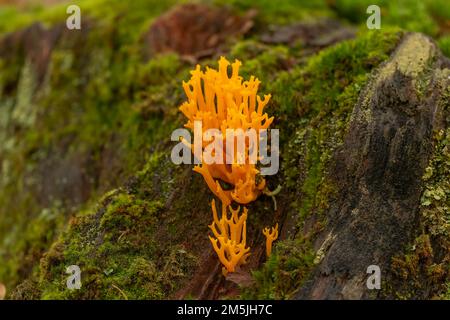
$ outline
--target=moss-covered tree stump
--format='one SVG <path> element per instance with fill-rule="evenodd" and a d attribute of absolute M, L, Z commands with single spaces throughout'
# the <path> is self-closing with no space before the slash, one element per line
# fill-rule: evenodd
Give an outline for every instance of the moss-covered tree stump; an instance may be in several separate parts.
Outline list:
<path fill-rule="evenodd" d="M 259 6 L 236 0 L 230 6 L 198 4 L 172 8 L 173 2 L 137 1 L 124 9 L 122 2 L 114 3 L 103 17 L 94 14 L 101 1 L 89 5 L 80 31 L 67 30 L 64 23 L 65 11 L 56 9 L 9 18 L 17 23 L 13 27 L 0 24 L 0 245 L 0 283 L 6 286 L 6 298 L 27 299 L 215 299 L 229 297 L 267 299 L 376 299 L 449 298 L 450 262 L 450 66 L 445 29 L 431 12 L 420 17 L 421 24 L 404 24 L 389 4 L 385 28 L 368 31 L 349 18 L 349 12 L 360 9 L 344 3 L 301 4 L 290 0 L 275 8 L 264 1 Z M 275 117 L 272 127 L 280 129 L 280 172 L 266 178 L 269 190 L 282 189 L 274 198 L 264 194 L 250 204 L 246 238 L 252 254 L 241 271 L 226 277 L 208 238 L 212 194 L 192 165 L 174 165 L 169 158 L 174 142 L 170 141 L 170 133 L 185 122 L 178 108 L 185 99 L 181 84 L 196 63 L 215 66 L 220 54 L 243 61 L 242 77 L 256 76 L 262 81 L 260 92 L 273 94 L 267 112 Z M 267 262 L 262 228 L 279 222 L 280 235 Z M 78 265 L 83 273 L 81 290 L 67 290 L 67 266 Z M 200 11 L 206 20 L 193 26 L 202 41 L 185 43 L 183 31 Z M 369 290 L 366 285 L 369 265 L 381 267 L 381 290 Z M 216 20 L 221 9 L 234 22 L 233 27 Z M 163 37 L 166 33 L 178 36 L 169 40 Z"/>

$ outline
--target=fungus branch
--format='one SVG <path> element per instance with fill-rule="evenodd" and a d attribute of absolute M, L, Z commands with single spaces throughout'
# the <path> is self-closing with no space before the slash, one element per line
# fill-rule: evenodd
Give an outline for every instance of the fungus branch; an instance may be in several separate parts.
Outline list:
<path fill-rule="evenodd" d="M 241 265 L 246 263 L 246 260 L 249 255 L 250 248 L 246 246 L 246 228 L 247 210 L 245 207 L 242 214 L 239 217 L 240 207 L 234 210 L 231 206 L 228 207 L 231 213 L 229 219 L 227 216 L 227 207 L 222 203 L 222 213 L 220 219 L 217 214 L 215 200 L 212 200 L 212 207 L 214 222 L 209 226 L 215 238 L 209 237 L 215 251 L 224 267 L 222 269 L 223 274 L 225 275 L 229 272 L 233 272 Z"/>
<path fill-rule="evenodd" d="M 272 249 L 272 244 L 278 237 L 278 222 L 275 226 L 270 229 L 268 228 L 264 228 L 264 230 L 262 232 L 266 238 L 266 256 L 269 257 L 271 253 Z"/>

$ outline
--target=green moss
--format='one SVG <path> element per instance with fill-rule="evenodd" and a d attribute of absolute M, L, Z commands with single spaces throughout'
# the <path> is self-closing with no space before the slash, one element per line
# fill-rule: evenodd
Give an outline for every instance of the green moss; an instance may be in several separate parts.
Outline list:
<path fill-rule="evenodd" d="M 360 23 L 362 28 L 366 28 L 366 22 L 369 16 L 366 11 L 369 6 L 375 4 L 379 6 L 381 10 L 381 29 L 393 26 L 402 28 L 409 31 L 423 32 L 433 36 L 437 34 L 438 30 L 438 22 L 435 18 L 434 14 L 436 6 L 434 0 L 427 1 L 415 0 L 408 0 L 390 1 L 386 0 L 374 2 L 369 0 L 358 1 L 346 0 L 338 0 L 332 3 L 333 8 L 339 16 L 343 17 L 354 23 Z M 448 3 L 441 2 L 444 12 L 450 10 Z"/>
<path fill-rule="evenodd" d="M 42 298 L 47 299 L 73 298 L 132 299 L 158 299 L 165 298 L 177 288 L 176 280 L 184 279 L 196 266 L 196 257 L 179 245 L 163 244 L 157 240 L 155 231 L 161 206 L 161 202 L 151 202 L 134 198 L 131 194 L 119 193 L 107 200 L 108 204 L 104 213 L 100 212 L 90 213 L 79 217 L 73 221 L 70 228 L 57 245 L 52 248 L 44 257 L 41 263 L 41 279 L 39 285 L 42 290 Z M 65 286 L 67 276 L 64 272 L 64 267 L 73 264 L 79 265 L 82 271 L 82 290 L 69 291 Z"/>
<path fill-rule="evenodd" d="M 290 299 L 298 287 L 299 289 L 308 276 L 308 273 L 311 269 L 313 265 L 314 253 L 311 249 L 311 245 L 304 239 L 297 239 L 295 240 L 288 240 L 282 241 L 277 244 L 268 260 L 260 270 L 254 271 L 253 276 L 256 281 L 255 285 L 249 288 L 244 288 L 242 298 L 247 299 Z"/>
<path fill-rule="evenodd" d="M 153 226 L 156 222 L 155 214 L 163 207 L 162 203 L 158 201 L 149 202 L 144 200 L 138 199 L 131 195 L 127 194 L 119 194 L 107 208 L 105 213 L 100 220 L 100 227 L 106 229 L 108 240 L 111 240 L 123 232 L 132 232 L 136 225 L 137 220 L 142 224 L 146 225 L 149 230 L 152 230 L 151 226 Z"/>
<path fill-rule="evenodd" d="M 55 205 L 52 209 L 43 209 L 38 216 L 28 221 L 23 225 L 19 224 L 12 230 L 8 234 L 3 240 L 0 253 L 3 262 L 0 271 L 0 278 L 7 280 L 4 282 L 7 286 L 11 287 L 18 283 L 23 277 L 31 273 L 37 272 L 36 263 L 40 258 L 42 254 L 55 239 L 58 234 L 63 228 L 65 221 L 64 217 L 59 214 L 59 206 Z"/>
<path fill-rule="evenodd" d="M 137 71 L 137 84 L 141 85 L 143 89 L 153 86 L 157 87 L 162 85 L 166 83 L 170 83 L 174 80 L 174 76 L 179 72 L 182 66 L 179 56 L 173 53 L 162 55 L 155 57 L 151 59 L 144 65 L 139 67 Z"/>
<path fill-rule="evenodd" d="M 448 266 L 444 263 L 437 264 L 433 263 L 434 253 L 430 240 L 430 236 L 426 234 L 422 234 L 415 239 L 412 247 L 408 248 L 407 253 L 392 258 L 392 269 L 396 277 L 405 284 L 396 286 L 397 289 L 385 294 L 393 294 L 396 299 L 409 299 L 422 297 L 425 289 L 424 285 L 428 282 L 428 286 L 433 285 L 433 292 L 437 285 L 442 288 L 445 283 L 443 282 L 448 272 Z M 440 292 L 443 288 L 438 289 Z"/>
<path fill-rule="evenodd" d="M 244 63 L 240 69 L 240 75 L 246 79 L 253 75 L 257 75 L 257 77 L 261 82 L 260 92 L 264 93 L 269 83 L 275 80 L 281 70 L 285 69 L 293 55 L 286 46 L 268 46 L 260 44 L 252 40 L 238 42 L 231 50 L 230 53 L 231 59 L 237 59 Z"/>
<path fill-rule="evenodd" d="M 258 10 L 258 15 L 257 19 L 260 24 L 287 24 L 301 20 L 330 16 L 331 13 L 326 4 L 326 1 L 320 0 L 315 1 L 299 0 L 288 0 L 276 2 L 268 0 L 253 1 L 249 0 L 235 0 L 229 1 L 219 0 L 215 0 L 215 3 L 222 5 L 229 5 L 242 12 L 252 9 Z"/>
<path fill-rule="evenodd" d="M 123 36 L 128 36 L 130 41 L 135 41 L 142 31 L 144 26 L 148 25 L 148 21 L 168 9 L 179 1 L 173 0 L 168 1 L 146 0 L 139 0 L 128 3 L 116 0 L 79 0 L 70 2 L 80 7 L 82 21 L 93 18 L 103 24 L 110 24 L 114 22 L 119 25 Z M 20 9 L 15 7 L 7 6 L 0 7 L 0 33 L 10 32 L 26 26 L 38 21 L 51 25 L 66 20 L 69 15 L 65 12 L 69 4 L 64 3 L 60 3 L 55 5 L 49 6 L 42 5 L 24 6 Z"/>
<path fill-rule="evenodd" d="M 450 18 L 450 4 L 445 0 L 427 0 L 429 1 L 425 1 L 428 12 L 439 22 L 437 23 L 448 21 Z"/>

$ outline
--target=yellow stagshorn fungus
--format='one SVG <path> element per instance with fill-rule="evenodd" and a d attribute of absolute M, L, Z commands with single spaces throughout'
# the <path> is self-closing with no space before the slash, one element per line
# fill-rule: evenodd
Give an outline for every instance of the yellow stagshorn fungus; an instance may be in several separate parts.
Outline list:
<path fill-rule="evenodd" d="M 200 164 L 195 166 L 194 170 L 202 175 L 209 188 L 222 201 L 222 212 L 219 220 L 215 203 L 212 199 L 213 223 L 209 226 L 214 236 L 209 238 L 223 266 L 222 271 L 224 275 L 234 271 L 245 263 L 250 254 L 250 248 L 246 246 L 246 222 L 248 209 L 243 208 L 242 214 L 240 208 L 234 209 L 230 205 L 232 201 L 242 204 L 247 204 L 255 200 L 264 189 L 266 183 L 257 166 L 258 158 L 257 153 L 261 154 L 259 136 L 273 123 L 273 117 L 269 118 L 264 109 L 272 96 L 266 94 L 262 100 L 257 94 L 260 81 L 253 76 L 244 81 L 239 74 L 240 61 L 236 60 L 231 65 L 225 58 L 220 57 L 218 70 L 207 68 L 203 72 L 198 64 L 191 74 L 191 80 L 182 84 L 188 99 L 178 108 L 189 119 L 184 126 L 194 132 L 194 144 L 181 139 L 189 147 Z M 271 234 L 267 228 L 266 253 L 270 255 L 272 243 L 278 236 L 278 224 Z M 206 161 L 204 153 L 209 153 L 216 161 Z M 212 137 L 214 140 L 214 149 L 210 149 Z M 252 140 L 250 134 L 257 135 Z M 229 210 L 232 216 L 226 215 Z M 201 140 L 200 145 L 197 140 Z M 223 185 L 228 185 L 226 189 Z"/>
<path fill-rule="evenodd" d="M 182 83 L 188 99 L 179 108 L 188 119 L 184 127 L 194 130 L 195 121 L 201 121 L 203 134 L 208 129 L 218 129 L 222 135 L 214 139 L 221 139 L 223 162 L 208 164 L 203 162 L 193 169 L 202 175 L 212 192 L 221 199 L 224 204 L 228 206 L 233 200 L 241 204 L 246 204 L 255 200 L 265 187 L 265 179 L 259 175 L 259 171 L 249 158 L 250 142 L 244 139 L 245 147 L 244 154 L 238 152 L 238 148 L 234 148 L 234 153 L 228 155 L 234 159 L 233 163 L 226 163 L 227 143 L 227 129 L 242 129 L 244 133 L 253 128 L 258 135 L 260 129 L 267 130 L 274 119 L 262 111 L 270 99 L 270 95 L 265 95 L 263 100 L 257 94 L 260 81 L 252 76 L 245 82 L 239 74 L 239 69 L 241 62 L 237 60 L 232 64 L 231 76 L 227 75 L 230 63 L 222 56 L 219 61 L 219 70 L 208 68 L 203 72 L 198 64 L 195 70 L 191 71 L 191 80 Z M 218 180 L 224 181 L 231 186 L 230 190 L 224 190 Z M 202 140 L 202 149 L 210 143 Z M 234 139 L 233 144 L 238 139 L 235 135 L 228 139 Z M 256 146 L 259 151 L 259 139 Z"/>
<path fill-rule="evenodd" d="M 278 237 L 278 222 L 274 227 L 270 229 L 268 228 L 264 228 L 263 233 L 266 238 L 266 256 L 269 257 L 271 253 L 272 249 L 272 244 Z"/>
<path fill-rule="evenodd" d="M 214 221 L 212 223 L 209 227 L 216 238 L 209 237 L 214 249 L 218 255 L 219 259 L 224 266 L 221 270 L 225 276 L 229 272 L 233 272 L 241 265 L 246 263 L 246 260 L 250 254 L 250 248 L 246 246 L 246 229 L 247 209 L 243 208 L 243 212 L 239 217 L 240 207 L 235 210 L 230 206 L 228 208 L 230 210 L 231 214 L 230 218 L 227 217 L 227 206 L 222 203 L 222 213 L 220 219 L 217 214 L 215 200 L 212 200 L 211 206 L 212 208 Z"/>

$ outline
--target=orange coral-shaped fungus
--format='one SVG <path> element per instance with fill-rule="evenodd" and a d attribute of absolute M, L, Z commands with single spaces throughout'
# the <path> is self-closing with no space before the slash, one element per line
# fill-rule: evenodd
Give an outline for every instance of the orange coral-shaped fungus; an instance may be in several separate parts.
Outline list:
<path fill-rule="evenodd" d="M 263 233 L 266 238 L 266 256 L 269 257 L 271 253 L 272 248 L 272 244 L 278 237 L 278 222 L 274 227 L 270 229 L 268 228 L 264 228 Z"/>
<path fill-rule="evenodd" d="M 219 259 L 224 266 L 221 270 L 225 276 L 228 272 L 233 272 L 241 265 L 246 263 L 246 260 L 249 255 L 250 248 L 246 246 L 246 228 L 247 210 L 245 207 L 242 214 L 239 217 L 240 207 L 235 210 L 230 206 L 228 207 L 231 213 L 231 217 L 227 218 L 227 207 L 222 203 L 222 214 L 220 220 L 218 217 L 214 199 L 212 201 L 212 208 L 214 221 L 209 227 L 216 238 L 209 237 L 214 249 L 218 255 Z"/>
<path fill-rule="evenodd" d="M 219 70 L 208 68 L 203 72 L 198 64 L 195 70 L 191 71 L 191 80 L 182 84 L 189 100 L 180 106 L 180 110 L 189 120 L 184 126 L 194 131 L 194 121 L 201 121 L 203 134 L 207 129 L 218 129 L 222 136 L 214 138 L 221 140 L 223 148 L 222 153 L 224 162 L 208 164 L 203 161 L 193 169 L 202 175 L 212 192 L 221 199 L 224 204 L 228 206 L 232 200 L 244 204 L 254 201 L 265 187 L 265 180 L 259 175 L 259 171 L 249 158 L 250 142 L 245 139 L 245 147 L 244 154 L 240 153 L 237 147 L 227 151 L 227 129 L 242 129 L 242 133 L 253 128 L 259 136 L 259 130 L 268 128 L 273 121 L 273 117 L 269 118 L 263 111 L 271 96 L 265 95 L 263 101 L 257 94 L 260 81 L 252 76 L 245 82 L 239 74 L 240 61 L 236 60 L 232 65 L 231 77 L 227 74 L 230 63 L 222 56 L 219 61 Z M 231 186 L 228 190 L 224 190 L 218 180 L 225 182 Z M 231 163 L 226 163 L 226 153 L 235 160 Z M 202 141 L 202 150 L 208 145 L 209 141 Z M 228 136 L 228 139 L 234 139 L 233 143 L 238 140 L 237 136 Z M 256 148 L 259 148 L 259 139 L 257 139 Z"/>

